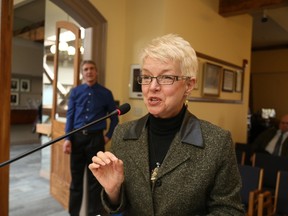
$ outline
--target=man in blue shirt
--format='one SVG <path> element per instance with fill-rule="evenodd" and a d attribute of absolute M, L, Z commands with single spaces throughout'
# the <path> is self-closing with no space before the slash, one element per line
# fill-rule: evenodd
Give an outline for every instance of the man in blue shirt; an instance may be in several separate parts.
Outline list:
<path fill-rule="evenodd" d="M 111 139 L 114 129 L 119 122 L 117 114 L 110 117 L 110 125 L 105 136 L 104 131 L 107 126 L 107 121 L 102 121 L 97 123 L 79 132 L 73 134 L 65 140 L 63 147 L 63 152 L 70 155 L 70 160 L 71 178 L 69 204 L 69 212 L 71 216 L 79 216 L 82 201 L 83 189 L 83 178 L 85 169 L 91 162 L 92 157 L 97 154 L 98 151 L 103 151 L 106 143 Z M 65 132 L 68 133 L 102 117 L 115 110 L 117 108 L 111 91 L 97 83 L 97 70 L 95 62 L 90 60 L 86 60 L 82 62 L 81 66 L 84 83 L 72 89 L 70 95 L 68 104 L 67 117 Z M 103 209 L 100 198 L 101 186 L 92 174 L 90 170 L 87 170 L 88 188 L 88 215 L 94 216 L 99 214 L 103 215 Z"/>

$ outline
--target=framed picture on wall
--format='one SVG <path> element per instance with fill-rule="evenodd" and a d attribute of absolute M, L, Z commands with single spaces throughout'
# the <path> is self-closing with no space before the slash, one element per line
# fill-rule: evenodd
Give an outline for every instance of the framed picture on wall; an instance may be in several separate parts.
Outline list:
<path fill-rule="evenodd" d="M 21 92 L 30 92 L 30 80 L 28 79 L 21 79 L 20 86 Z"/>
<path fill-rule="evenodd" d="M 141 74 L 140 65 L 136 64 L 132 64 L 130 67 L 130 75 L 129 92 L 129 97 L 131 98 L 138 99 L 142 99 L 143 97 L 142 93 L 141 86 L 137 81 L 137 77 Z"/>
<path fill-rule="evenodd" d="M 19 91 L 19 79 L 12 78 L 11 81 L 11 91 Z"/>
<path fill-rule="evenodd" d="M 229 92 L 233 92 L 234 86 L 234 72 L 230 70 L 224 69 L 223 72 L 223 81 L 222 90 L 225 91 Z"/>
<path fill-rule="evenodd" d="M 220 91 L 221 75 L 222 68 L 221 66 L 210 63 L 206 62 L 208 63 L 205 63 L 203 73 L 203 86 L 202 91 L 203 89 L 203 95 L 218 96 L 220 95 Z"/>
<path fill-rule="evenodd" d="M 235 86 L 235 91 L 238 92 L 242 92 L 243 78 L 243 72 L 242 70 L 238 70 L 236 71 Z"/>
<path fill-rule="evenodd" d="M 12 106 L 19 105 L 19 93 L 13 92 L 12 92 L 10 96 L 10 103 Z"/>

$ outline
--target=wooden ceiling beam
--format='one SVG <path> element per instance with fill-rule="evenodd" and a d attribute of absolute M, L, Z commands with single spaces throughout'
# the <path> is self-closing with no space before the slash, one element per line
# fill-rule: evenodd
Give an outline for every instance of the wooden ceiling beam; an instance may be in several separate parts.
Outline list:
<path fill-rule="evenodd" d="M 24 28 L 16 30 L 13 31 L 13 36 L 15 36 L 29 32 L 39 28 L 44 27 L 45 23 L 45 20 L 42 20 L 42 21 L 35 23 L 34 23 L 29 26 L 25 26 Z"/>
<path fill-rule="evenodd" d="M 288 0 L 219 0 L 219 14 L 225 17 L 238 15 L 242 14 L 251 13 L 267 9 L 282 7 L 288 6 Z"/>
<path fill-rule="evenodd" d="M 15 37 L 19 37 L 36 42 L 43 43 L 44 43 L 44 32 L 45 28 L 44 26 L 45 22 L 44 20 L 37 23 L 35 23 L 29 26 L 27 26 L 23 28 L 18 30 L 14 30 L 13 35 Z"/>
<path fill-rule="evenodd" d="M 35 42 L 44 43 L 44 29 L 45 31 L 44 27 L 38 27 L 37 29 L 33 29 L 27 32 L 20 34 L 17 35 L 17 37 L 20 37 L 25 39 L 30 40 Z"/>

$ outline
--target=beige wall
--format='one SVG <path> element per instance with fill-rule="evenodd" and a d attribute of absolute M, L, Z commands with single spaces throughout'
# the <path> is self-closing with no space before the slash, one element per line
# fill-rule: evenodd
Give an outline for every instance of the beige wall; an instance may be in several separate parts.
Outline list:
<path fill-rule="evenodd" d="M 11 70 L 12 75 L 14 74 L 31 76 L 42 77 L 43 71 L 43 65 L 42 61 L 43 57 L 43 45 L 40 43 L 38 43 L 23 39 L 15 37 L 13 37 L 12 44 L 12 72 Z"/>
<path fill-rule="evenodd" d="M 115 98 L 120 100 L 120 103 L 129 102 L 132 107 L 131 111 L 120 120 L 124 121 L 134 119 L 145 114 L 146 109 L 141 100 L 133 99 L 129 99 L 128 92 L 129 77 L 131 64 L 137 64 L 137 53 L 142 46 L 148 41 L 153 38 L 168 33 L 177 33 L 189 41 L 196 51 L 241 66 L 244 58 L 250 61 L 252 30 L 252 18 L 246 15 L 224 18 L 218 14 L 218 1 L 212 0 L 177 0 L 144 0 L 90 0 L 107 20 L 108 25 L 107 56 L 106 86 L 112 90 Z M 250 70 L 249 64 L 245 72 L 243 99 L 243 103 L 239 104 L 223 103 L 193 102 L 189 102 L 189 109 L 196 115 L 201 118 L 209 121 L 231 131 L 235 142 L 246 142 L 247 136 L 247 120 Z"/>
<path fill-rule="evenodd" d="M 12 94 L 15 94 L 18 98 L 18 104 L 11 104 L 11 109 L 37 109 L 41 101 L 42 93 L 42 85 L 43 65 L 42 61 L 43 57 L 43 46 L 41 43 L 31 42 L 31 41 L 15 37 L 13 37 L 12 44 L 12 65 L 11 78 L 19 80 L 19 88 L 17 91 L 13 91 Z M 22 79 L 26 79 L 30 81 L 30 91 L 26 92 L 21 91 L 20 84 Z"/>
<path fill-rule="evenodd" d="M 252 81 L 251 79 L 252 85 L 251 90 L 253 101 L 253 111 L 256 112 L 263 108 L 274 108 L 276 112 L 276 117 L 279 118 L 283 115 L 288 113 L 288 93 L 287 89 L 288 73 L 288 63 L 287 59 L 288 53 L 288 49 L 280 49 L 282 50 L 258 51 L 253 52 L 252 57 L 252 63 L 251 67 Z"/>

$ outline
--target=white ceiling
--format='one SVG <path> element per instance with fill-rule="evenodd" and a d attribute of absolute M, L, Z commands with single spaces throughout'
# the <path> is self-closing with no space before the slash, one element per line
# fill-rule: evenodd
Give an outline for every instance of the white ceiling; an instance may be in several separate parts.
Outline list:
<path fill-rule="evenodd" d="M 253 29 L 252 48 L 253 50 L 260 49 L 269 49 L 277 47 L 284 47 L 288 48 L 288 7 L 284 7 L 280 8 L 274 9 L 269 9 L 265 11 L 267 17 L 267 21 L 263 23 L 263 11 L 259 11 L 252 14 L 253 18 Z M 25 27 L 44 20 L 45 18 L 45 0 L 14 0 L 14 30 L 18 30 Z"/>

